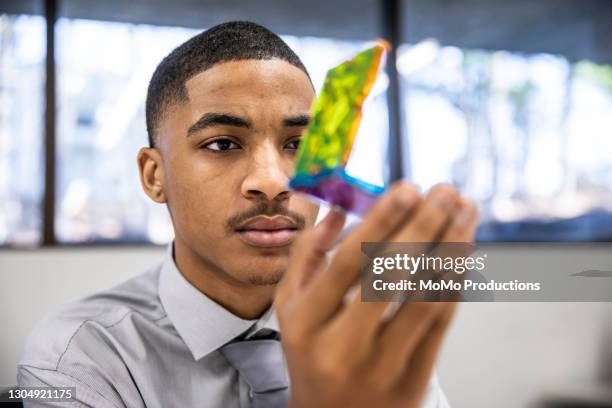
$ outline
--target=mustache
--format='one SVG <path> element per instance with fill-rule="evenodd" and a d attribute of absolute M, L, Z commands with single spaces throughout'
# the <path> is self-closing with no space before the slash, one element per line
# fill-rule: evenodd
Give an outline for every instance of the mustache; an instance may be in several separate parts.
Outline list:
<path fill-rule="evenodd" d="M 227 229 L 232 232 L 237 229 L 248 220 L 257 216 L 266 216 L 271 217 L 279 215 L 289 217 L 296 225 L 297 229 L 303 229 L 305 226 L 305 218 L 300 214 L 296 212 L 288 210 L 284 205 L 279 202 L 275 202 L 270 204 L 262 202 L 252 208 L 242 213 L 232 216 L 227 220 L 226 225 Z"/>

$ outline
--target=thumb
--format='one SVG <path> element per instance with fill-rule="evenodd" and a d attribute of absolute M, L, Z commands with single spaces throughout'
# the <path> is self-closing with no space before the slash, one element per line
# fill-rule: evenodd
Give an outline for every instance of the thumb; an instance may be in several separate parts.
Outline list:
<path fill-rule="evenodd" d="M 292 248 L 288 267 L 276 297 L 290 297 L 297 290 L 304 286 L 310 278 L 320 270 L 325 263 L 325 258 L 326 254 L 333 246 L 345 223 L 345 215 L 339 211 L 332 208 L 322 221 L 321 221 L 314 227 L 303 232 L 294 243 Z"/>

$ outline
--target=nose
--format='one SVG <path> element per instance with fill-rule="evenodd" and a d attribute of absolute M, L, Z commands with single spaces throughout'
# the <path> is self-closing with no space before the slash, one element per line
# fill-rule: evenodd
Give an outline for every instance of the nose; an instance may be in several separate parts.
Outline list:
<path fill-rule="evenodd" d="M 288 199 L 291 195 L 291 191 L 287 189 L 289 179 L 288 172 L 290 165 L 286 163 L 281 154 L 273 143 L 264 143 L 252 152 L 253 155 L 248 173 L 242 184 L 241 188 L 243 196 L 250 200 L 265 200 L 270 201 L 275 200 L 279 201 Z"/>

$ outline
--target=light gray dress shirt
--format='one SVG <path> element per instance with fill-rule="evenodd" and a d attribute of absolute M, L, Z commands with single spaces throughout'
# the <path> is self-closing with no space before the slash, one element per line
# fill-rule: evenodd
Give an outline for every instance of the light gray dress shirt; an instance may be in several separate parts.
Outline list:
<path fill-rule="evenodd" d="M 38 324 L 28 339 L 18 369 L 17 379 L 20 386 L 76 387 L 76 403 L 50 403 L 49 407 L 67 406 L 74 407 L 213 407 L 249 407 L 248 385 L 219 351 L 220 347 L 238 336 L 249 338 L 278 331 L 278 324 L 271 308 L 259 320 L 244 320 L 234 315 L 200 292 L 185 279 L 175 266 L 170 245 L 162 263 L 116 287 L 73 303 Z M 431 382 L 424 406 L 428 408 L 444 408 L 448 405 L 434 375 Z M 25 407 L 44 407 L 43 402 L 26 402 Z"/>

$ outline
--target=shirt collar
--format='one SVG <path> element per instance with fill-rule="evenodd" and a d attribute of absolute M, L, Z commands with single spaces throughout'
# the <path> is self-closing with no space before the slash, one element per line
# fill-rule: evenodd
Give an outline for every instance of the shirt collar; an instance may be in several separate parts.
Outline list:
<path fill-rule="evenodd" d="M 238 336 L 246 333 L 247 338 L 251 336 L 262 329 L 266 329 L 278 332 L 278 324 L 274 310 L 270 307 L 258 320 L 245 320 L 233 314 L 201 292 L 185 279 L 176 266 L 173 257 L 173 246 L 171 242 L 165 255 L 160 274 L 158 290 L 161 302 L 170 320 L 196 360 L 204 357 Z"/>

